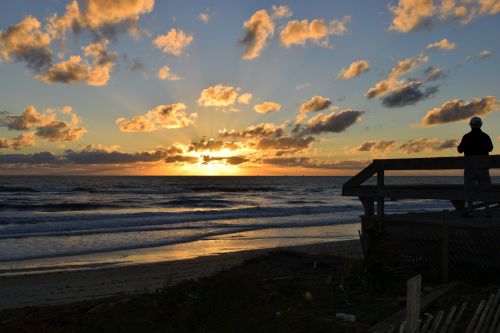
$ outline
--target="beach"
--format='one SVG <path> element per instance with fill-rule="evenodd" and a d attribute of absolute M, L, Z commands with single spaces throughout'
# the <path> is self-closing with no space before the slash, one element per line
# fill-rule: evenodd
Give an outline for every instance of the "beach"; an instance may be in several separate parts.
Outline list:
<path fill-rule="evenodd" d="M 146 292 L 153 292 L 158 289 L 166 287 L 187 279 L 192 279 L 209 276 L 215 273 L 241 264 L 246 260 L 265 255 L 278 250 L 283 251 L 287 250 L 310 254 L 326 254 L 357 258 L 361 257 L 361 247 L 358 240 L 353 240 L 289 247 L 241 251 L 200 257 L 191 259 L 94 269 L 2 276 L 0 280 L 0 310 L 81 302 L 87 300 L 92 300 L 117 296 L 140 294 Z"/>

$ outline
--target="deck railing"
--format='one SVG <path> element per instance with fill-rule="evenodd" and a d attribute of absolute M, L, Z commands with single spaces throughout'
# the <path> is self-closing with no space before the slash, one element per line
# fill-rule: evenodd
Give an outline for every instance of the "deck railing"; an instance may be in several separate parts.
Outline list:
<path fill-rule="evenodd" d="M 467 200 L 490 202 L 500 202 L 500 184 L 493 184 L 490 189 L 484 190 L 465 191 L 464 184 L 448 185 L 385 185 L 385 171 L 402 170 L 455 170 L 467 168 L 487 168 L 491 169 L 500 168 L 500 154 L 491 156 L 457 157 L 416 158 L 396 159 L 376 159 L 368 166 L 344 184 L 342 190 L 342 196 L 358 196 L 363 204 L 365 211 L 365 216 L 374 216 L 375 202 L 377 202 L 377 217 L 384 217 L 384 204 L 385 198 L 398 199 L 427 199 L 450 200 L 457 209 L 463 207 L 463 203 Z M 369 179 L 376 174 L 377 179 L 376 185 L 362 185 Z"/>

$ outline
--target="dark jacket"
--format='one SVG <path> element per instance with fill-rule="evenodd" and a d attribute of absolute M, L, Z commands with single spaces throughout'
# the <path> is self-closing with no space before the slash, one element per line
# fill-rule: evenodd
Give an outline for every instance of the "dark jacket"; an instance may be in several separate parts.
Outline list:
<path fill-rule="evenodd" d="M 493 149 L 493 145 L 491 140 L 489 136 L 485 133 L 481 131 L 478 127 L 477 129 L 473 129 L 468 133 L 463 136 L 461 142 L 457 148 L 459 153 L 464 153 L 465 156 L 487 156 Z"/>

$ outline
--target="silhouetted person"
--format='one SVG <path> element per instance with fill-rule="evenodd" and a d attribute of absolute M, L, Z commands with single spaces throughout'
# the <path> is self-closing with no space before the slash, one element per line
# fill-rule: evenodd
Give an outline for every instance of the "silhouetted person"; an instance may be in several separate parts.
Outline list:
<path fill-rule="evenodd" d="M 474 117 L 469 120 L 471 131 L 463 136 L 462 140 L 457 148 L 459 153 L 464 153 L 465 156 L 488 156 L 493 149 L 493 145 L 489 136 L 481 130 L 482 120 L 478 117 Z M 464 178 L 465 190 L 468 191 L 474 190 L 478 188 L 481 190 L 485 190 L 491 188 L 491 180 L 488 167 L 483 168 L 469 167 L 464 168 Z M 473 208 L 473 201 L 468 199 L 467 204 L 468 206 L 463 215 L 465 217 L 472 217 L 471 213 Z M 485 211 L 487 217 L 491 217 L 489 209 L 489 203 L 485 201 Z"/>

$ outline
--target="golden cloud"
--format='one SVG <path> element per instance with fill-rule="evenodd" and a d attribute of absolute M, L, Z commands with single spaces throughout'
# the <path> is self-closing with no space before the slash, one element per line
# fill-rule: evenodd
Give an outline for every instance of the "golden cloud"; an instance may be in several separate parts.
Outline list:
<path fill-rule="evenodd" d="M 237 88 L 226 85 L 219 84 L 203 89 L 200 96 L 198 100 L 198 105 L 203 106 L 222 106 L 220 107 L 229 106 L 235 104 L 239 93 Z"/>
<path fill-rule="evenodd" d="M 163 35 L 159 35 L 153 42 L 156 47 L 162 50 L 162 52 L 174 55 L 179 56 L 183 53 L 184 49 L 190 45 L 193 40 L 193 36 L 186 34 L 181 30 L 171 29 L 167 34 Z"/>
<path fill-rule="evenodd" d="M 279 103 L 268 101 L 267 101 L 260 104 L 255 105 L 254 108 L 254 110 L 258 113 L 265 114 L 275 111 L 273 112 L 278 112 L 281 110 L 281 106 Z"/>
<path fill-rule="evenodd" d="M 428 44 L 426 48 L 427 50 L 438 49 L 447 50 L 451 50 L 455 48 L 456 44 L 452 42 L 451 42 L 447 39 L 443 39 L 437 42 Z"/>
<path fill-rule="evenodd" d="M 266 10 L 259 10 L 253 14 L 249 20 L 245 21 L 243 25 L 246 31 L 246 34 L 240 42 L 245 49 L 245 51 L 241 58 L 245 59 L 253 59 L 259 56 L 266 44 L 268 38 L 272 36 L 275 28 L 274 23 Z"/>
<path fill-rule="evenodd" d="M 176 74 L 172 72 L 171 72 L 170 68 L 166 65 L 159 69 L 157 74 L 157 78 L 161 80 L 165 80 L 174 81 L 179 80 L 182 78 Z"/>
<path fill-rule="evenodd" d="M 0 138 L 0 149 L 14 149 L 16 150 L 22 148 L 20 147 L 33 146 L 36 144 L 35 138 L 34 140 L 35 133 L 24 133 L 14 138 Z"/>
<path fill-rule="evenodd" d="M 281 43 L 286 47 L 290 47 L 293 45 L 300 45 L 304 46 L 309 39 L 318 45 L 325 46 L 329 46 L 328 37 L 330 35 L 341 35 L 347 32 L 346 24 L 350 21 L 350 17 L 346 16 L 341 20 L 333 20 L 328 24 L 322 19 L 314 19 L 310 22 L 306 19 L 300 21 L 296 20 L 292 20 L 287 23 L 285 27 L 281 30 L 280 35 Z"/>
<path fill-rule="evenodd" d="M 121 131 L 126 132 L 148 132 L 163 129 L 185 128 L 193 124 L 197 117 L 196 112 L 189 115 L 184 111 L 186 109 L 186 105 L 182 103 L 174 103 L 176 104 L 159 105 L 150 110 L 144 115 L 136 116 L 129 120 L 122 118 L 118 118 L 116 121 Z"/>
<path fill-rule="evenodd" d="M 347 80 L 354 78 L 368 71 L 369 69 L 369 65 L 368 61 L 364 60 L 360 60 L 352 63 L 351 63 L 347 69 L 343 68 L 341 70 L 337 75 L 338 79 L 342 79 Z"/>
<path fill-rule="evenodd" d="M 451 100 L 446 102 L 439 107 L 434 108 L 425 115 L 423 119 L 423 125 L 429 126 L 469 119 L 469 118 L 482 115 L 499 110 L 500 108 L 500 101 L 494 96 L 487 96 L 483 98 L 475 98 L 468 102 L 458 99 Z"/>
<path fill-rule="evenodd" d="M 320 111 L 326 109 L 331 106 L 332 102 L 330 99 L 320 96 L 313 96 L 311 99 L 303 103 L 300 108 L 300 112 L 302 113 L 315 112 Z"/>

